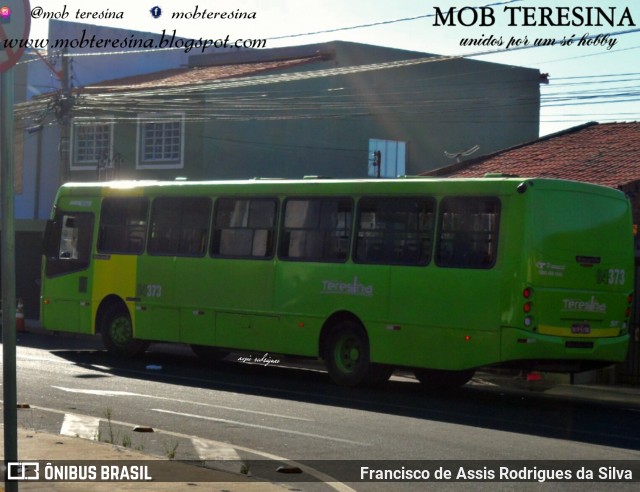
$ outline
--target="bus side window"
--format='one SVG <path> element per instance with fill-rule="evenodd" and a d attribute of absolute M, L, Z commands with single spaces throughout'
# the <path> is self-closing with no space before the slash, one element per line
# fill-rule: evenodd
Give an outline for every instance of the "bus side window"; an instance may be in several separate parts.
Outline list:
<path fill-rule="evenodd" d="M 352 200 L 345 198 L 311 198 L 307 199 L 288 199 L 285 203 L 284 220 L 280 246 L 280 257 L 284 259 L 329 262 L 342 262 L 347 260 L 350 246 L 353 209 Z"/>
<path fill-rule="evenodd" d="M 431 255 L 435 215 L 435 200 L 430 198 L 405 198 L 367 197 L 361 199 L 359 203 L 354 260 L 359 263 L 425 265 L 430 261 Z"/>
<path fill-rule="evenodd" d="M 203 197 L 159 197 L 154 200 L 152 206 L 148 245 L 148 253 L 152 255 L 183 256 L 204 256 L 205 252 L 209 228 L 211 211 L 211 199 Z"/>
<path fill-rule="evenodd" d="M 146 198 L 127 198 L 113 197 L 104 199 L 102 203 L 97 248 L 97 252 L 102 253 L 141 254 L 144 250 L 144 245 L 147 229 L 148 201 Z"/>
<path fill-rule="evenodd" d="M 442 200 L 440 205 L 438 242 L 436 250 L 436 264 L 442 267 L 487 269 L 494 265 L 496 260 L 498 235 L 498 227 L 500 215 L 500 202 L 498 198 L 492 197 L 447 197 Z"/>
<path fill-rule="evenodd" d="M 277 203 L 276 199 L 266 198 L 221 198 L 216 201 L 211 249 L 211 255 L 216 257 L 239 258 L 268 258 L 273 257 Z"/>

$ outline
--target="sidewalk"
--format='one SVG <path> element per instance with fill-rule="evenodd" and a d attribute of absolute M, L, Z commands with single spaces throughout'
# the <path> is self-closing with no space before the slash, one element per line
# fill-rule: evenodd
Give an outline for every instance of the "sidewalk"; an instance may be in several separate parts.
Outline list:
<path fill-rule="evenodd" d="M 262 482 L 243 475 L 176 462 L 171 465 L 171 473 L 178 477 L 190 477 L 189 481 L 181 482 L 141 481 L 131 482 L 93 482 L 79 481 L 75 482 L 19 481 L 19 490 L 38 491 L 125 491 L 129 490 L 154 492 L 159 491 L 227 491 L 231 492 L 246 491 L 282 492 L 286 487 L 266 482 Z M 83 462 L 86 464 L 106 462 L 133 462 L 137 465 L 162 462 L 167 463 L 166 459 L 152 456 L 126 448 L 100 442 L 84 439 L 18 429 L 18 457 L 32 462 L 37 461 L 56 463 L 63 460 Z M 0 438 L 4 443 L 4 428 L 0 427 Z M 0 491 L 4 491 L 4 487 L 0 481 Z M 4 450 L 2 447 L 0 455 L 3 459 Z M 40 476 L 44 477 L 44 471 L 40 469 Z"/>
<path fill-rule="evenodd" d="M 597 384 L 593 383 L 577 384 L 571 384 L 567 382 L 559 382 L 552 377 L 547 380 L 547 375 L 543 374 L 540 380 L 528 380 L 522 376 L 511 376 L 497 372 L 478 372 L 474 379 L 494 387 L 495 390 L 506 390 L 531 393 L 552 397 L 559 397 L 580 400 L 605 403 L 625 404 L 629 406 L 640 408 L 640 386 L 628 384 Z"/>

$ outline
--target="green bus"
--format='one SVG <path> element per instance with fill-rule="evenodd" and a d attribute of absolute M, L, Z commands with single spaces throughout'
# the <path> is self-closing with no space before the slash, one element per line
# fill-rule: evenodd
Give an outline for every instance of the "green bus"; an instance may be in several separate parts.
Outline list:
<path fill-rule="evenodd" d="M 234 350 L 324 359 L 330 377 L 340 385 L 371 384 L 386 380 L 395 369 L 411 370 L 427 388 L 464 385 L 479 367 L 500 365 L 531 370 L 577 372 L 625 360 L 627 352 L 634 269 L 632 222 L 629 199 L 618 190 L 570 181 L 496 176 L 474 179 L 443 179 L 421 178 L 354 180 L 321 179 L 196 182 L 118 182 L 66 184 L 60 188 L 45 235 L 40 321 L 47 330 L 100 334 L 108 351 L 125 356 L 140 354 L 152 341 L 189 343 L 197 354 L 208 359 L 222 358 Z"/>

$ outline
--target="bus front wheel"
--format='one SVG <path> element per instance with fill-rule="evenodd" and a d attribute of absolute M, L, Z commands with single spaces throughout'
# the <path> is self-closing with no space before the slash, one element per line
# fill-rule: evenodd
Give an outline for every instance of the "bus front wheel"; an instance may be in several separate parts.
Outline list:
<path fill-rule="evenodd" d="M 133 327 L 130 316 L 126 307 L 118 305 L 113 305 L 108 309 L 103 318 L 103 323 L 101 329 L 102 340 L 105 347 L 109 352 L 121 357 L 125 357 L 130 358 L 139 355 L 145 351 L 148 346 L 147 342 L 133 338 Z"/>
<path fill-rule="evenodd" d="M 393 367 L 370 363 L 370 357 L 369 342 L 363 327 L 355 321 L 347 320 L 337 323 L 329 333 L 325 347 L 324 356 L 328 372 L 331 378 L 336 384 L 344 386 L 371 385 L 382 383 L 388 379 L 393 371 Z"/>

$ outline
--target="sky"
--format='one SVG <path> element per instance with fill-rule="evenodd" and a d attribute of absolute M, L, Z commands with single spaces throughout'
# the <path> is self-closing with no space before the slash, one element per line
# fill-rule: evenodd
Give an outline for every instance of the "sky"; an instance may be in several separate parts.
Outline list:
<path fill-rule="evenodd" d="M 607 122 L 640 120 L 640 3 L 636 0 L 436 0 L 432 1 L 418 0 L 259 0 L 209 1 L 177 0 L 113 0 L 101 2 L 81 0 L 32 0 L 30 4 L 35 16 L 49 14 L 66 15 L 65 20 L 159 33 L 165 30 L 187 38 L 267 39 L 266 48 L 339 40 L 350 41 L 441 55 L 467 56 L 474 59 L 533 68 L 549 74 L 549 84 L 541 86 L 541 111 L 540 134 L 544 135 L 591 121 Z M 46 38 L 48 21 L 43 18 L 32 18 L 30 38 Z M 251 18 L 206 19 L 203 14 L 216 12 L 249 13 Z M 121 18 L 77 18 L 78 13 L 88 15 L 110 14 Z M 155 19 L 151 10 L 159 6 L 161 14 Z M 188 19 L 171 18 L 177 13 L 185 13 Z M 597 36 L 588 46 L 582 39 Z M 608 16 L 598 18 L 597 6 Z M 544 41 L 548 46 L 536 46 L 536 40 Z M 477 42 L 494 43 L 490 47 Z"/>

